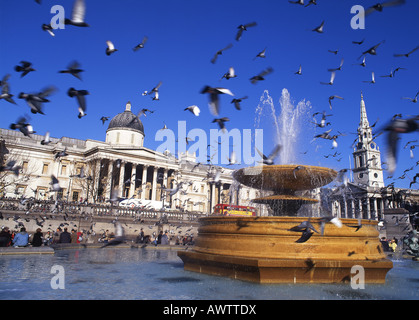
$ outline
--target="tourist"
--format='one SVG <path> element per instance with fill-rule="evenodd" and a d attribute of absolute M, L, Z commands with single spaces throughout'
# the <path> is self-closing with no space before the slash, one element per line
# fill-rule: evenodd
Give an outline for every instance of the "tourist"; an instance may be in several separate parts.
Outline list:
<path fill-rule="evenodd" d="M 160 231 L 158 236 L 157 239 L 157 244 L 161 244 L 161 239 L 163 235 L 163 231 Z"/>
<path fill-rule="evenodd" d="M 83 240 L 83 231 L 79 231 L 78 233 L 77 231 L 77 243 L 81 243 Z"/>
<path fill-rule="evenodd" d="M 387 237 L 382 237 L 380 241 L 383 249 L 385 253 L 386 252 L 389 252 L 390 250 L 389 243 L 387 239 L 385 238 Z"/>
<path fill-rule="evenodd" d="M 37 230 L 36 228 L 36 233 L 34 235 L 31 243 L 33 247 L 38 247 L 42 246 L 43 240 L 43 236 L 42 231 L 39 227 Z"/>
<path fill-rule="evenodd" d="M 164 245 L 168 245 L 170 244 L 169 241 L 167 230 L 164 234 L 163 236 L 162 234 L 161 240 L 161 244 Z"/>
<path fill-rule="evenodd" d="M 53 235 L 52 240 L 52 244 L 54 244 L 59 243 L 61 231 L 62 231 L 60 227 L 59 226 L 56 230 L 56 231 Z"/>
<path fill-rule="evenodd" d="M 29 240 L 29 235 L 26 231 L 26 227 L 22 227 L 19 233 L 17 233 L 13 239 L 13 243 L 14 247 L 24 247 L 28 246 Z"/>
<path fill-rule="evenodd" d="M 4 227 L 0 233 L 0 247 L 5 247 L 9 246 L 9 245 L 11 241 L 11 235 L 8 227 Z"/>
<path fill-rule="evenodd" d="M 49 246 L 52 242 L 53 237 L 51 231 L 48 231 L 44 238 L 44 245 L 48 246 L 48 244 Z"/>
<path fill-rule="evenodd" d="M 393 252 L 395 252 L 397 247 L 397 244 L 395 240 L 393 239 L 392 239 L 389 245 Z"/>
<path fill-rule="evenodd" d="M 71 232 L 71 243 L 77 243 L 77 233 L 75 229 L 72 229 Z"/>
<path fill-rule="evenodd" d="M 67 230 L 67 228 L 64 228 L 64 231 L 60 234 L 59 243 L 71 243 L 71 235 Z"/>

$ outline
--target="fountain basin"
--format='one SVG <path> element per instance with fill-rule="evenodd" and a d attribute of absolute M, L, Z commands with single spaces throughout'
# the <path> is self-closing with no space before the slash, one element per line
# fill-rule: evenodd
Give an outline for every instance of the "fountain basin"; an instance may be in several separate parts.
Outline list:
<path fill-rule="evenodd" d="M 356 266 L 362 266 L 365 271 L 365 283 L 385 283 L 385 276 L 392 267 L 392 261 L 386 260 L 379 241 L 376 221 L 362 220 L 362 227 L 357 231 L 349 226 L 357 226 L 358 220 L 354 219 L 342 219 L 343 226 L 339 228 L 330 223 L 326 224 L 323 235 L 314 233 L 310 239 L 302 244 L 296 242 L 301 236 L 301 232 L 288 231 L 293 227 L 308 219 L 300 217 L 206 217 L 199 220 L 198 238 L 192 251 L 179 251 L 178 256 L 183 260 L 185 270 L 228 277 L 262 283 L 334 283 L 350 281 L 351 277 L 351 267 Z M 320 232 L 320 218 L 311 218 L 311 222 L 315 229 Z"/>

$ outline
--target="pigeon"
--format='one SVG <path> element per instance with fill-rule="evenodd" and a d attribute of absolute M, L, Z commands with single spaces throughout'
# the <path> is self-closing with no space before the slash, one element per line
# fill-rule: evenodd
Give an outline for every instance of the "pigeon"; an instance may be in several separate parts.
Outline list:
<path fill-rule="evenodd" d="M 307 7 L 312 4 L 317 5 L 317 0 L 309 0 L 309 3 L 306 5 L 304 6 Z"/>
<path fill-rule="evenodd" d="M 140 110 L 140 111 L 137 115 L 138 118 L 142 116 L 143 114 L 146 118 L 146 115 L 147 117 L 146 112 L 153 113 L 155 112 L 146 108 L 144 108 Z"/>
<path fill-rule="evenodd" d="M 59 151 L 56 153 L 54 159 L 55 157 L 55 161 L 58 161 L 56 160 L 62 157 L 68 156 L 67 149 L 65 146 L 64 150 L 60 151 Z"/>
<path fill-rule="evenodd" d="M 362 62 L 359 64 L 355 64 L 358 65 L 359 65 L 363 67 L 366 67 L 366 56 L 364 56 Z"/>
<path fill-rule="evenodd" d="M 331 77 L 329 82 L 328 83 L 322 82 L 320 82 L 321 84 L 326 85 L 333 85 L 336 73 L 334 70 L 331 74 Z"/>
<path fill-rule="evenodd" d="M 49 87 L 45 88 L 40 92 L 36 94 L 33 93 L 31 94 L 21 92 L 18 97 L 20 99 L 24 99 L 27 103 L 30 108 L 32 113 L 36 114 L 37 113 L 44 114 L 42 109 L 43 103 L 48 102 L 49 102 L 49 100 L 45 98 L 49 96 L 57 90 L 55 87 L 51 86 Z"/>
<path fill-rule="evenodd" d="M 404 97 L 401 99 L 406 99 L 412 101 L 410 102 L 417 103 L 418 101 L 418 99 L 419 91 L 418 91 L 415 96 L 414 98 Z"/>
<path fill-rule="evenodd" d="M 395 73 L 400 70 L 405 70 L 405 68 L 397 67 L 399 68 L 394 69 L 394 70 L 392 69 L 390 73 L 390 74 L 382 76 L 380 77 L 387 77 L 391 78 L 395 77 Z"/>
<path fill-rule="evenodd" d="M 265 80 L 265 76 L 273 72 L 273 69 L 270 67 L 268 67 L 268 68 L 264 70 L 257 75 L 250 78 L 250 80 L 252 84 L 256 84 L 258 81 Z"/>
<path fill-rule="evenodd" d="M 10 88 L 8 83 L 6 80 L 2 80 L 1 84 L 2 90 L 0 95 L 0 99 L 3 99 L 8 102 L 16 105 L 16 103 L 12 97 L 13 97 L 13 94 L 10 93 Z"/>
<path fill-rule="evenodd" d="M 394 57 L 405 57 L 407 58 L 413 53 L 419 49 L 419 46 L 416 47 L 412 50 L 409 52 L 405 54 L 394 54 Z"/>
<path fill-rule="evenodd" d="M 6 171 L 10 171 L 14 173 L 17 176 L 19 176 L 20 170 L 23 168 L 20 166 L 16 165 L 16 161 L 12 160 L 9 160 L 5 166 L 0 166 L 0 172 Z"/>
<path fill-rule="evenodd" d="M 222 49 L 217 51 L 211 60 L 211 63 L 215 64 L 216 61 L 219 55 L 222 55 L 223 51 L 230 49 L 232 46 L 232 44 L 231 43 L 226 46 L 226 47 Z"/>
<path fill-rule="evenodd" d="M 303 221 L 300 225 L 293 227 L 290 229 L 287 230 L 289 231 L 298 232 L 302 232 L 302 234 L 300 238 L 295 241 L 295 242 L 299 243 L 303 243 L 309 240 L 314 233 L 314 232 L 319 233 L 312 225 L 310 222 L 310 217 L 307 221 Z M 313 232 L 309 231 L 311 230 L 315 231 Z"/>
<path fill-rule="evenodd" d="M 17 121 L 17 123 L 13 123 L 10 125 L 10 129 L 14 130 L 17 129 L 26 136 L 30 137 L 30 133 L 31 134 L 35 133 L 32 126 L 28 123 L 25 117 L 20 117 Z"/>
<path fill-rule="evenodd" d="M 71 19 L 66 18 L 64 22 L 65 25 L 71 25 L 79 27 L 89 27 L 89 25 L 84 21 L 85 17 L 86 10 L 85 1 L 83 0 L 75 0 L 73 6 Z"/>
<path fill-rule="evenodd" d="M 365 37 L 363 40 L 359 41 L 352 41 L 353 45 L 354 44 L 360 45 L 363 44 L 364 40 L 365 42 Z"/>
<path fill-rule="evenodd" d="M 365 10 L 365 16 L 367 16 L 376 11 L 381 12 L 382 12 L 384 7 L 387 7 L 400 5 L 405 4 L 405 0 L 390 0 L 390 1 L 379 3 L 376 4 Z"/>
<path fill-rule="evenodd" d="M 162 84 L 162 81 L 160 81 L 153 89 L 146 93 L 149 95 L 152 95 L 150 94 L 155 93 L 155 98 L 154 96 L 153 100 L 158 100 L 158 95 L 159 89 Z"/>
<path fill-rule="evenodd" d="M 230 67 L 228 72 L 223 75 L 221 79 L 225 78 L 225 79 L 229 80 L 229 79 L 237 77 L 237 74 L 236 76 L 235 71 L 233 67 Z"/>
<path fill-rule="evenodd" d="M 324 21 L 322 21 L 322 23 L 317 27 L 312 30 L 313 31 L 318 33 L 322 33 L 324 32 L 323 28 L 324 30 Z"/>
<path fill-rule="evenodd" d="M 58 179 L 53 175 L 51 175 L 51 183 L 50 181 L 51 187 L 51 191 L 56 192 L 60 191 L 61 189 L 61 187 L 60 187 Z"/>
<path fill-rule="evenodd" d="M 410 183 L 409 188 L 411 188 L 413 184 L 416 184 L 417 182 L 417 178 L 419 178 L 419 173 L 415 173 L 417 174 L 413 177 L 413 179 Z"/>
<path fill-rule="evenodd" d="M 58 72 L 61 73 L 67 73 L 72 75 L 77 78 L 77 79 L 82 80 L 80 74 L 80 72 L 82 72 L 85 70 L 80 69 L 80 64 L 76 61 L 72 61 L 68 66 L 66 70 L 62 70 Z"/>
<path fill-rule="evenodd" d="M 361 227 L 362 229 L 362 225 L 361 218 L 360 218 L 357 220 L 357 222 L 358 220 L 357 225 L 347 225 L 348 227 L 355 228 L 355 232 L 357 232 Z"/>
<path fill-rule="evenodd" d="M 55 35 L 56 34 L 52 31 L 54 30 L 52 26 L 50 25 L 52 24 L 43 24 L 42 26 L 42 30 L 47 32 L 52 36 L 54 37 Z"/>
<path fill-rule="evenodd" d="M 231 103 L 234 104 L 234 105 L 237 110 L 241 110 L 241 108 L 240 104 L 242 101 L 243 100 L 248 98 L 248 96 L 244 96 L 244 97 L 236 99 L 237 98 L 232 99 Z"/>
<path fill-rule="evenodd" d="M 239 41 L 241 39 L 243 31 L 247 31 L 247 28 L 256 26 L 257 24 L 256 22 L 252 22 L 244 25 L 240 25 L 236 28 L 239 29 L 236 35 L 236 41 Z"/>
<path fill-rule="evenodd" d="M 321 221 L 320 224 L 321 234 L 323 237 L 325 228 L 326 223 L 332 223 L 339 228 L 341 228 L 343 224 L 342 224 L 341 220 L 337 217 L 329 216 L 325 217 L 321 217 L 320 220 Z"/>
<path fill-rule="evenodd" d="M 223 132 L 226 130 L 225 125 L 224 123 L 228 121 L 230 121 L 230 119 L 226 117 L 221 118 L 215 119 L 211 122 L 213 123 L 217 122 L 220 128 Z"/>
<path fill-rule="evenodd" d="M 188 110 L 196 116 L 199 116 L 200 112 L 200 108 L 198 106 L 194 105 L 190 106 L 184 109 L 184 111 L 187 111 Z"/>
<path fill-rule="evenodd" d="M 299 69 L 293 74 L 302 75 L 302 67 L 300 64 Z"/>
<path fill-rule="evenodd" d="M 257 151 L 262 158 L 262 163 L 266 165 L 272 165 L 274 164 L 274 160 L 278 154 L 281 148 L 281 145 L 276 145 L 274 149 L 267 158 L 267 156 L 266 156 L 260 151 L 256 148 Z"/>
<path fill-rule="evenodd" d="M 265 49 L 258 53 L 253 60 L 254 60 L 259 57 L 262 58 L 266 58 L 266 49 L 268 48 L 265 48 Z"/>
<path fill-rule="evenodd" d="M 342 68 L 344 61 L 344 59 L 341 59 L 340 66 L 338 68 L 328 69 L 329 72 L 338 71 L 340 71 Z"/>
<path fill-rule="evenodd" d="M 105 54 L 109 56 L 113 53 L 119 50 L 117 49 L 116 49 L 113 43 L 109 40 L 106 41 L 107 47 L 105 52 L 107 53 Z"/>
<path fill-rule="evenodd" d="M 328 102 L 329 100 L 329 106 L 332 111 L 332 106 L 331 101 L 335 99 L 335 98 L 339 99 L 344 100 L 344 98 L 340 96 L 336 95 L 331 95 L 333 96 L 329 96 Z"/>
<path fill-rule="evenodd" d="M 359 58 L 357 59 L 359 59 L 363 56 L 367 54 L 376 55 L 377 55 L 377 51 L 376 50 L 381 44 L 385 42 L 385 40 L 382 41 L 369 49 L 363 52 Z"/>
<path fill-rule="evenodd" d="M 203 94 L 208 93 L 209 95 L 209 103 L 210 111 L 214 116 L 218 116 L 220 107 L 219 104 L 219 94 L 227 94 L 233 96 L 235 95 L 230 91 L 231 90 L 225 88 L 217 87 L 214 88 L 209 86 L 205 86 L 201 91 L 200 93 Z"/>
<path fill-rule="evenodd" d="M 375 84 L 376 80 L 375 82 L 375 73 L 373 72 L 371 73 L 372 79 L 371 81 L 363 81 L 364 83 L 368 83 Z"/>
<path fill-rule="evenodd" d="M 134 52 L 139 50 L 140 49 L 144 48 L 145 43 L 147 42 L 148 38 L 147 36 L 144 36 L 141 43 L 140 43 L 133 48 L 133 50 Z"/>
<path fill-rule="evenodd" d="M 86 112 L 86 104 L 85 95 L 89 95 L 89 92 L 86 90 L 77 90 L 71 87 L 68 91 L 67 93 L 69 97 L 73 97 L 76 96 L 79 107 L 78 108 L 79 113 L 78 116 L 79 119 L 85 116 L 86 115 L 85 110 Z"/>
<path fill-rule="evenodd" d="M 48 130 L 45 135 L 43 140 L 41 141 L 41 145 L 48 145 L 51 141 L 50 137 L 50 133 Z"/>
<path fill-rule="evenodd" d="M 289 3 L 295 4 L 304 5 L 304 0 L 300 0 L 294 1 L 289 0 Z"/>
<path fill-rule="evenodd" d="M 101 120 L 103 125 L 105 124 L 105 122 L 109 120 L 109 117 L 102 116 L 100 119 Z"/>
<path fill-rule="evenodd" d="M 114 226 L 115 224 L 115 238 L 114 238 L 107 243 L 106 243 L 102 246 L 99 248 L 103 248 L 109 246 L 115 246 L 125 242 L 126 240 L 125 233 L 124 229 L 119 221 L 115 221 Z"/>
<path fill-rule="evenodd" d="M 396 169 L 399 134 L 404 133 L 409 133 L 419 131 L 419 125 L 417 122 L 419 119 L 419 115 L 412 118 L 406 119 L 399 119 L 394 116 L 390 124 L 383 129 L 388 132 L 387 139 L 387 156 L 388 170 L 390 174 L 394 173 L 395 169 Z"/>
<path fill-rule="evenodd" d="M 19 72 L 23 72 L 21 74 L 21 78 L 28 74 L 30 72 L 35 71 L 37 70 L 32 68 L 32 63 L 30 62 L 25 61 L 21 61 L 20 64 L 22 65 L 16 65 L 15 67 L 15 71 Z"/>

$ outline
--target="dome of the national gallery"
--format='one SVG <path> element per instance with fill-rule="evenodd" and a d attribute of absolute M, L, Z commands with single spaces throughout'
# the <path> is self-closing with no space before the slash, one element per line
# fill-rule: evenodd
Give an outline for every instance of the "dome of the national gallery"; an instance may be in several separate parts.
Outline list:
<path fill-rule="evenodd" d="M 129 101 L 126 105 L 125 111 L 114 116 L 110 122 L 108 128 L 106 132 L 106 142 L 112 145 L 116 145 L 138 147 L 142 147 L 144 140 L 144 129 L 143 125 L 141 121 L 131 110 L 131 105 Z"/>
<path fill-rule="evenodd" d="M 143 134 L 144 136 L 144 129 L 143 125 L 141 121 L 135 114 L 131 112 L 131 105 L 129 101 L 126 106 L 126 108 L 124 112 L 120 113 L 113 117 L 109 124 L 107 131 L 115 129 L 119 130 L 123 130 L 125 129 L 130 130 L 137 131 Z"/>

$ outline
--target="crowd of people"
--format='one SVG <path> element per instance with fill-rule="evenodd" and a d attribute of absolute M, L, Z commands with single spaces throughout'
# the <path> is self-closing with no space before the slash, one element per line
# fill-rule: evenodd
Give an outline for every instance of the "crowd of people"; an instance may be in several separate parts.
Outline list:
<path fill-rule="evenodd" d="M 55 244 L 67 244 L 71 243 L 75 244 L 86 243 L 87 239 L 84 235 L 83 231 L 78 231 L 73 229 L 69 233 L 67 228 L 61 229 L 59 226 L 54 233 L 50 231 L 43 233 L 41 228 L 38 228 L 34 234 L 29 234 L 24 226 L 19 231 L 12 231 L 7 227 L 3 227 L 0 233 L 0 247 L 7 247 L 11 246 L 16 247 L 26 247 L 30 246 L 34 247 L 47 246 Z M 139 234 L 134 240 L 136 243 L 158 245 L 194 245 L 194 239 L 192 235 L 179 236 L 171 236 L 168 231 L 160 231 L 157 235 L 155 231 L 150 235 L 145 235 L 142 227 Z M 106 244 L 111 241 L 115 237 L 114 233 L 107 230 L 101 234 L 97 240 L 100 243 Z"/>

